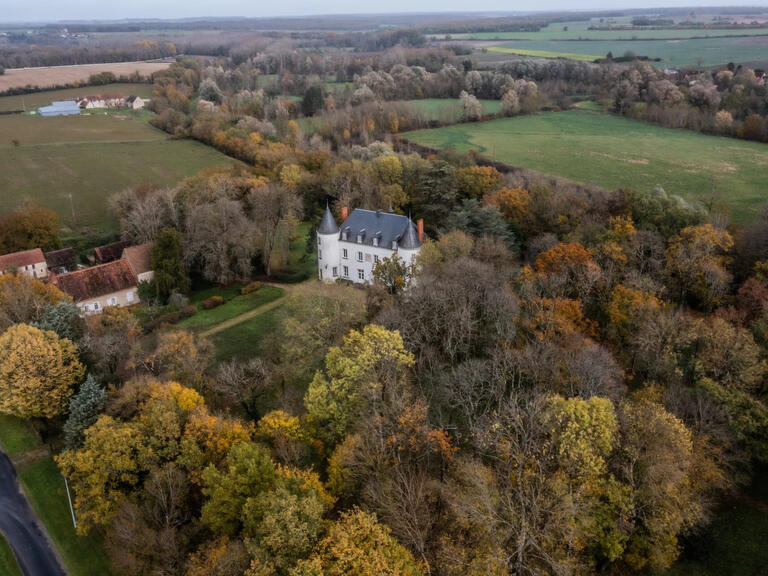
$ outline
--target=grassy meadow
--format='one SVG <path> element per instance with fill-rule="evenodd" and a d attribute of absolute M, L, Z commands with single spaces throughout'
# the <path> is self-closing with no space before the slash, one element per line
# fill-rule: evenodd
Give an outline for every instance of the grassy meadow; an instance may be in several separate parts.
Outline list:
<path fill-rule="evenodd" d="M 134 95 L 149 99 L 152 95 L 152 84 L 144 83 L 113 83 L 100 86 L 85 86 L 76 88 L 38 92 L 22 95 L 0 97 L 0 112 L 19 111 L 25 110 L 29 111 L 49 104 L 54 101 L 68 100 L 91 95 L 114 95 L 127 96 Z"/>
<path fill-rule="evenodd" d="M 223 165 L 234 161 L 212 148 L 190 140 L 172 140 L 165 133 L 152 127 L 139 117 L 131 115 L 113 114 L 46 118 L 24 115 L 0 115 L 0 212 L 6 211 L 27 200 L 32 200 L 59 213 L 63 226 L 75 229 L 87 228 L 108 229 L 115 225 L 107 209 L 107 200 L 110 195 L 126 187 L 147 184 L 170 186 L 208 166 Z"/>
<path fill-rule="evenodd" d="M 526 168 L 584 183 L 590 182 L 603 187 L 649 190 L 660 184 L 667 192 L 728 212 L 736 223 L 744 223 L 757 218 L 768 195 L 765 175 L 768 168 L 768 145 L 649 125 L 619 117 L 585 110 L 563 111 L 410 132 L 404 136 L 415 143 L 437 148 L 454 148 L 459 151 L 475 150 L 485 157 L 514 166 Z"/>

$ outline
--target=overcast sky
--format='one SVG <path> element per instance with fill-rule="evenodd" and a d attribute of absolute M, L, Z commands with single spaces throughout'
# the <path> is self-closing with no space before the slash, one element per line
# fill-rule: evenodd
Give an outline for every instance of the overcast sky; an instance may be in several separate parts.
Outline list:
<path fill-rule="evenodd" d="M 638 0 L 581 0 L 575 3 L 564 0 L 520 0 L 513 2 L 502 0 L 476 0 L 469 3 L 463 0 L 389 0 L 381 4 L 356 0 L 282 0 L 278 1 L 260 0 L 0 0 L 0 21 L 9 22 L 32 21 L 50 21 L 72 19 L 174 18 L 184 17 L 227 16 L 291 16 L 321 14 L 397 12 L 466 11 L 484 11 L 579 10 L 623 8 L 652 6 L 705 6 L 768 5 L 768 0 L 758 0 L 730 2 L 726 0 L 699 1 L 655 0 L 649 3 Z"/>

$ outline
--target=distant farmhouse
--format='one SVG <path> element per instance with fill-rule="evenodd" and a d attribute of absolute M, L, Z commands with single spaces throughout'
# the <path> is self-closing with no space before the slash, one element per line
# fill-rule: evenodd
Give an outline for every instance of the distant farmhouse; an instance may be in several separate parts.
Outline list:
<path fill-rule="evenodd" d="M 54 102 L 49 106 L 42 107 L 38 109 L 38 114 L 47 117 L 59 116 L 78 115 L 80 114 L 80 108 L 75 100 L 70 101 L 60 101 Z"/>
<path fill-rule="evenodd" d="M 84 314 L 90 314 L 101 313 L 104 308 L 115 306 L 123 307 L 139 303 L 138 290 L 138 281 L 127 259 L 121 259 L 69 273 L 55 276 L 53 282 L 64 292 L 70 295 L 76 304 Z"/>
<path fill-rule="evenodd" d="M 80 114 L 82 110 L 109 109 L 128 108 L 134 110 L 139 110 L 145 107 L 147 100 L 137 96 L 130 96 L 126 97 L 118 95 L 97 95 L 82 97 L 76 100 L 61 101 L 53 102 L 51 105 L 38 108 L 37 113 L 42 116 L 53 116 L 76 115 Z"/>
<path fill-rule="evenodd" d="M 40 248 L 17 252 L 0 256 L 0 275 L 7 273 L 16 273 L 30 276 L 39 280 L 44 280 L 48 278 L 49 274 L 46 258 Z"/>
<path fill-rule="evenodd" d="M 83 97 L 77 100 L 78 106 L 82 109 L 88 110 L 95 109 L 106 109 L 127 108 L 137 110 L 144 108 L 146 101 L 138 96 L 130 96 L 126 97 L 118 95 L 97 95 Z"/>
<path fill-rule="evenodd" d="M 391 257 L 396 254 L 407 263 L 413 262 L 424 241 L 423 221 L 419 220 L 417 226 L 407 217 L 390 212 L 355 209 L 349 216 L 347 208 L 342 209 L 342 224 L 338 226 L 330 209 L 327 207 L 317 233 L 318 241 L 318 276 L 321 281 L 332 282 L 339 278 L 349 280 L 355 283 L 369 283 L 373 278 L 373 269 L 381 259 Z"/>

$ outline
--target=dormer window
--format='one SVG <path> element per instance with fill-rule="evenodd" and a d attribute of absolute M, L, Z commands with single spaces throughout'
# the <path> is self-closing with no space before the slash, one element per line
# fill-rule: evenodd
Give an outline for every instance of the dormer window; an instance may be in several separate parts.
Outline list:
<path fill-rule="evenodd" d="M 379 239 L 378 237 L 374 237 L 373 240 L 373 245 L 374 247 L 378 247 L 379 243 Z"/>
<path fill-rule="evenodd" d="M 342 240 L 347 241 L 348 239 L 348 229 L 346 229 L 342 231 Z"/>
<path fill-rule="evenodd" d="M 363 235 L 359 234 L 357 236 L 357 243 L 362 243 L 362 236 Z"/>
<path fill-rule="evenodd" d="M 393 240 L 392 245 L 392 251 L 397 250 L 398 247 L 397 240 Z"/>

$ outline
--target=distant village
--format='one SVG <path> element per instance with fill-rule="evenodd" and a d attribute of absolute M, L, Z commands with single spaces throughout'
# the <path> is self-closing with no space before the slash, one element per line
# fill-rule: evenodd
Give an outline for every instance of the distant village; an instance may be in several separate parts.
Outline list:
<path fill-rule="evenodd" d="M 44 282 L 50 282 L 71 297 L 83 315 L 101 313 L 104 308 L 115 306 L 124 307 L 140 303 L 138 288 L 140 283 L 152 280 L 154 275 L 151 265 L 152 242 L 130 247 L 126 242 L 116 242 L 103 246 L 97 247 L 89 258 L 91 266 L 78 265 L 76 252 L 71 247 L 45 253 L 39 248 L 16 252 L 0 256 L 0 275 L 11 273 L 23 274 Z"/>

